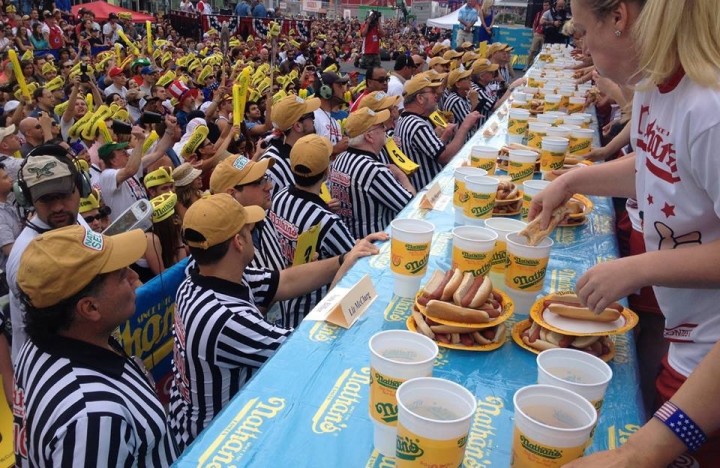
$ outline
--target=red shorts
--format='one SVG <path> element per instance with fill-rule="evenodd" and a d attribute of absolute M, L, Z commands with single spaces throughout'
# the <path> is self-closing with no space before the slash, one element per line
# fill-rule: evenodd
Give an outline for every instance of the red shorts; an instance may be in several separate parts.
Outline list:
<path fill-rule="evenodd" d="M 720 466 L 720 432 L 716 432 L 708 435 L 708 439 L 702 447 L 696 452 L 691 454 L 687 454 L 670 466 L 694 466 L 688 463 L 688 458 L 692 457 L 698 462 L 700 467 L 713 467 Z M 684 382 L 686 378 L 671 368 L 669 364 L 666 356 L 663 360 L 661 370 L 656 382 L 659 400 L 658 407 L 670 399 Z"/>

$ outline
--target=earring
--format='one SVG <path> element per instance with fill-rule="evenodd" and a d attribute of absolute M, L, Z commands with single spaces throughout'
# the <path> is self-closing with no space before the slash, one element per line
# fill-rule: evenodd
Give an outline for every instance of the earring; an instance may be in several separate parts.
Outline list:
<path fill-rule="evenodd" d="M 615 35 L 618 39 L 621 36 L 622 32 L 620 30 L 616 30 L 615 33 Z"/>

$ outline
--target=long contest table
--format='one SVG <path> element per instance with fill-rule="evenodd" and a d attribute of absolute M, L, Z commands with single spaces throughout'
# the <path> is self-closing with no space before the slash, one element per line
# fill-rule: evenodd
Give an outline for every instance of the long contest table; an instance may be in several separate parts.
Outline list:
<path fill-rule="evenodd" d="M 395 298 L 392 293 L 393 278 L 390 269 L 389 242 L 385 242 L 377 256 L 360 260 L 339 284 L 349 287 L 368 274 L 379 296 L 361 318 L 348 330 L 323 322 L 304 321 L 274 356 L 226 407 L 180 458 L 176 466 L 240 466 L 385 467 L 394 466 L 394 460 L 385 458 L 373 450 L 373 426 L 368 412 L 369 360 L 368 339 L 380 330 L 403 329 L 412 307 L 412 300 Z M 478 406 L 470 431 L 464 467 L 509 466 L 513 423 L 512 396 L 520 387 L 536 383 L 535 355 L 519 347 L 509 337 L 504 346 L 493 352 L 474 352 L 440 349 L 433 375 L 459 383 L 476 395 Z M 592 197 L 595 206 L 588 222 L 584 226 L 556 230 L 543 293 L 574 288 L 576 280 L 592 265 L 617 257 L 618 251 L 614 231 L 614 213 L 610 199 Z M 611 364 L 614 375 L 608 390 L 590 452 L 617 447 L 645 421 L 638 387 L 637 362 L 631 333 L 616 337 L 616 355 Z M 453 172 L 468 156 L 473 145 L 488 144 L 499 148 L 505 141 L 506 118 L 502 108 L 485 125 L 497 123 L 500 131 L 488 140 L 478 131 L 436 179 L 444 193 L 435 210 L 419 209 L 421 193 L 399 214 L 398 218 L 423 218 L 436 226 L 428 271 L 449 267 L 454 219 L 452 204 Z M 510 323 L 527 318 L 516 315 Z"/>

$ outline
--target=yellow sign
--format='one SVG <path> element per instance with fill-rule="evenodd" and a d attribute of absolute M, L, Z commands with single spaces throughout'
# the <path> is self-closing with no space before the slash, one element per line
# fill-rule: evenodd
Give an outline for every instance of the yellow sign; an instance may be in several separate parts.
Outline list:
<path fill-rule="evenodd" d="M 446 128 L 448 125 L 447 121 L 443 118 L 438 111 L 435 111 L 430 114 L 429 119 L 437 126 L 442 128 Z"/>
<path fill-rule="evenodd" d="M 330 193 L 326 183 L 324 181 L 321 185 L 319 197 L 326 203 L 328 203 L 332 200 L 332 196 Z"/>
<path fill-rule="evenodd" d="M 410 175 L 416 171 L 420 166 L 408 158 L 397 145 L 392 137 L 389 136 L 385 144 L 385 148 L 392 162 L 402 170 L 405 174 Z"/>
<path fill-rule="evenodd" d="M 293 266 L 309 263 L 311 261 L 313 254 L 317 251 L 320 229 L 320 224 L 316 224 L 306 231 L 300 234 L 297 239 L 297 243 L 293 262 Z"/>
<path fill-rule="evenodd" d="M 13 416 L 10 409 L 6 401 L 4 389 L 2 382 L 2 376 L 0 376 L 0 466 L 7 467 L 14 466 L 15 459 L 13 442 L 14 438 Z"/>

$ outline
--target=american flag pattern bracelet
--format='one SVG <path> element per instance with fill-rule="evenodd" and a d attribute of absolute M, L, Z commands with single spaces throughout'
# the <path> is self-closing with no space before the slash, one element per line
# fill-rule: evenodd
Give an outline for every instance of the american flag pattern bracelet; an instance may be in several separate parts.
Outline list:
<path fill-rule="evenodd" d="M 655 412 L 654 417 L 663 422 L 688 448 L 692 452 L 696 451 L 708 439 L 703 430 L 686 414 L 672 402 L 667 401 Z"/>

